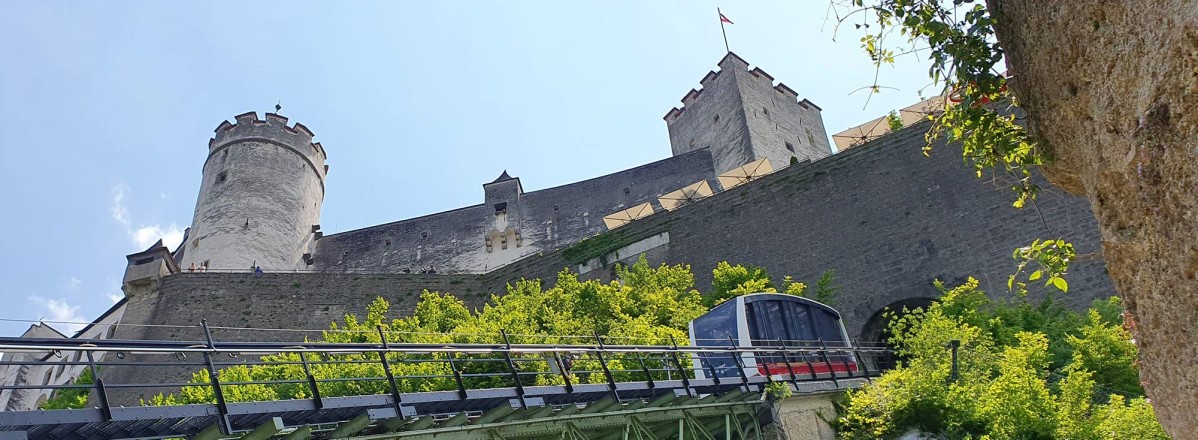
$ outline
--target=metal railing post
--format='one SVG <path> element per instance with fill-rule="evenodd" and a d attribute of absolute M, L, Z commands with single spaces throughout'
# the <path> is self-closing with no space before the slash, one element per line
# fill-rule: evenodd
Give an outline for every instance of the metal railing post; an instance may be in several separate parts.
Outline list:
<path fill-rule="evenodd" d="M 960 346 L 960 340 L 954 340 L 950 340 L 948 345 L 951 350 L 951 369 L 949 379 L 949 383 L 955 382 L 959 377 L 958 354 L 958 350 Z"/>
<path fill-rule="evenodd" d="M 688 397 L 693 396 L 687 373 L 682 367 L 678 353 L 678 346 L 674 338 L 671 334 L 670 339 L 672 347 L 671 355 L 674 362 L 680 373 L 680 377 Z"/>
<path fill-rule="evenodd" d="M 853 373 L 850 362 L 849 357 L 852 352 L 848 350 L 837 350 L 841 353 L 840 355 L 843 363 L 845 367 L 847 376 L 852 379 Z"/>
<path fill-rule="evenodd" d="M 387 355 L 390 351 L 390 349 L 383 326 L 380 323 L 377 328 L 380 338 L 382 346 L 384 350 L 378 352 L 388 382 L 390 394 L 393 398 L 394 406 L 398 414 L 402 414 L 402 404 L 401 397 L 398 386 L 390 365 Z"/>
<path fill-rule="evenodd" d="M 838 379 L 836 373 L 828 355 L 828 351 L 825 342 L 821 337 L 818 340 L 820 344 L 820 351 L 823 361 L 827 367 L 831 376 L 831 379 L 838 388 L 839 386 Z"/>
<path fill-rule="evenodd" d="M 210 329 L 205 319 L 201 319 L 201 323 L 209 350 L 204 353 L 205 360 L 209 373 L 209 377 L 213 388 L 220 420 L 221 431 L 225 434 L 232 434 L 233 430 L 226 401 L 219 380 L 219 374 L 212 359 L 212 353 L 216 352 L 216 348 L 214 342 Z"/>
<path fill-rule="evenodd" d="M 460 399 L 464 401 L 467 397 L 467 393 L 461 373 L 454 361 L 456 354 L 452 353 L 447 354 L 448 363 L 451 368 L 457 386 Z"/>
<path fill-rule="evenodd" d="M 97 367 L 95 363 L 93 353 L 89 350 L 85 351 L 90 371 L 92 375 L 94 386 L 97 392 L 97 396 L 100 406 L 101 412 L 105 420 L 112 420 L 111 410 L 103 379 L 99 377 Z"/>
<path fill-rule="evenodd" d="M 518 371 L 511 354 L 512 348 L 509 338 L 505 330 L 501 328 L 500 332 L 506 348 L 504 354 L 514 382 L 521 409 L 527 409 L 527 403 L 525 399 L 525 394 Z"/>
<path fill-rule="evenodd" d="M 615 401 L 620 401 L 617 389 L 617 385 L 603 356 L 603 352 L 604 348 L 602 338 L 597 332 L 593 335 L 596 339 L 598 344 L 598 350 L 596 351 L 596 355 L 601 365 L 602 370 L 608 382 L 609 388 Z"/>
<path fill-rule="evenodd" d="M 566 364 L 563 360 L 559 352 L 555 351 L 554 356 L 555 361 L 557 364 L 564 381 L 565 387 L 567 393 L 574 393 L 572 383 L 569 377 L 570 373 L 571 372 L 567 371 Z"/>
<path fill-rule="evenodd" d="M 317 381 L 311 371 L 305 352 L 300 352 L 300 355 L 304 372 L 306 376 L 310 390 L 312 394 L 312 400 L 316 409 L 320 409 L 323 408 L 323 401 L 320 394 Z"/>
<path fill-rule="evenodd" d="M 872 380 L 869 369 L 862 355 L 861 354 L 859 345 L 851 343 L 853 347 L 853 352 L 858 362 L 859 368 L 863 373 L 867 381 L 872 382 Z"/>
<path fill-rule="evenodd" d="M 732 348 L 732 356 L 738 368 L 738 371 L 740 375 L 742 384 L 746 391 L 750 391 L 746 372 L 745 371 L 745 366 L 739 350 L 738 350 L 735 342 L 730 335 L 728 339 Z"/>
<path fill-rule="evenodd" d="M 782 355 L 784 362 L 786 366 L 792 383 L 797 387 L 797 378 L 794 372 L 793 367 L 791 363 L 788 355 L 786 351 L 786 347 L 783 339 L 779 338 L 778 341 L 781 349 L 780 354 Z"/>
<path fill-rule="evenodd" d="M 647 386 L 651 389 L 655 389 L 655 385 L 650 371 L 648 368 L 642 355 L 638 350 L 636 353 L 637 359 L 646 377 Z"/>

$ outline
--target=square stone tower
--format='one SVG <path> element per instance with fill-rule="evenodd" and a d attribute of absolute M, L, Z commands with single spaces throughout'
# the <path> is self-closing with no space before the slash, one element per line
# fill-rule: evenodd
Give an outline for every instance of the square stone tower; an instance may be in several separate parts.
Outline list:
<path fill-rule="evenodd" d="M 832 154 L 823 122 L 820 108 L 806 99 L 799 100 L 796 92 L 781 83 L 775 85 L 772 77 L 759 68 L 749 69 L 749 64 L 730 51 L 719 63 L 720 71 L 708 73 L 701 81 L 702 89 L 692 90 L 682 98 L 683 108 L 673 108 L 664 118 L 668 126 L 673 156 L 705 148 L 710 149 L 718 174 L 762 158 L 768 158 L 774 170 L 786 167 L 794 160 L 816 160 Z"/>

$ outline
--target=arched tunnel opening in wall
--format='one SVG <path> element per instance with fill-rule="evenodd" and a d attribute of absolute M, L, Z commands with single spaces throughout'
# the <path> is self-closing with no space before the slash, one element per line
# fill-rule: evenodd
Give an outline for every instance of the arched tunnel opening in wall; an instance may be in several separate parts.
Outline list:
<path fill-rule="evenodd" d="M 860 345 L 868 347 L 881 347 L 892 348 L 888 341 L 891 337 L 890 325 L 893 320 L 903 316 L 915 309 L 926 308 L 938 300 L 934 298 L 917 297 L 905 299 L 891 303 L 874 312 L 862 328 L 859 340 Z M 899 359 L 891 354 L 875 360 L 876 365 L 871 365 L 870 368 L 887 369 L 892 368 Z"/>

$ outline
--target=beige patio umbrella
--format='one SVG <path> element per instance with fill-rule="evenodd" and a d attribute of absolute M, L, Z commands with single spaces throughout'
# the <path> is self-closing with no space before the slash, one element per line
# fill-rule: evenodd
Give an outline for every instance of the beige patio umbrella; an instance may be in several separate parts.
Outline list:
<path fill-rule="evenodd" d="M 773 170 L 767 157 L 761 159 L 731 170 L 716 177 L 725 191 L 726 190 L 771 173 Z"/>
<path fill-rule="evenodd" d="M 654 211 L 650 203 L 644 203 L 606 216 L 602 219 L 609 230 L 629 223 L 635 220 L 651 215 Z"/>
<path fill-rule="evenodd" d="M 711 196 L 713 192 L 707 181 L 704 180 L 687 186 L 681 189 L 663 195 L 658 198 L 659 202 L 664 209 L 671 211 L 686 204 Z"/>

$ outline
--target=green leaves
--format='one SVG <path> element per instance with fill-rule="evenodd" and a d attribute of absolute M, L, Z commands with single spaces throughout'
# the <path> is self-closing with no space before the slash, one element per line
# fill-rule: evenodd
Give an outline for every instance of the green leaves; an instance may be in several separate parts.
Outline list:
<path fill-rule="evenodd" d="M 333 322 L 320 338 L 327 342 L 380 343 L 380 326 L 390 342 L 425 343 L 499 343 L 501 330 L 507 330 L 513 342 L 535 344 L 580 343 L 570 336 L 600 334 L 624 344 L 667 344 L 670 338 L 683 345 L 689 340 L 685 330 L 689 322 L 707 311 L 700 294 L 693 289 L 694 278 L 688 265 L 650 267 L 643 257 L 630 267 L 617 266 L 618 281 L 604 283 L 596 280 L 580 281 L 576 274 L 563 270 L 553 288 L 543 288 L 539 280 L 522 280 L 508 286 L 507 294 L 494 296 L 480 309 L 472 311 L 451 294 L 425 291 L 410 316 L 390 320 L 391 304 L 381 296 L 366 306 L 364 317 L 347 314 L 341 323 Z M 313 375 L 321 382 L 319 391 L 325 397 L 389 393 L 385 380 L 346 380 L 384 376 L 377 353 L 357 353 L 324 356 L 306 355 Z M 452 390 L 457 387 L 447 363 L 426 361 L 444 359 L 446 354 L 388 354 L 401 392 Z M 306 378 L 299 353 L 263 356 L 264 365 L 236 365 L 219 370 L 223 382 L 301 381 Z M 223 386 L 227 400 L 236 402 L 307 398 L 311 392 L 305 382 L 284 384 Z M 506 372 L 506 366 L 493 362 L 470 362 L 470 358 L 494 357 L 489 355 L 458 355 L 458 367 L 464 369 L 466 385 L 471 388 L 512 386 L 506 374 L 482 377 L 471 374 Z M 198 403 L 209 403 L 215 400 L 208 371 L 198 371 L 178 394 L 154 396 L 148 404 L 155 405 Z M 642 380 L 639 362 L 613 357 L 608 364 L 620 380 Z M 580 372 L 601 370 L 594 360 L 580 359 L 575 364 L 575 383 L 597 383 L 606 380 L 602 375 Z M 549 371 L 547 357 L 526 354 L 519 364 L 528 371 Z M 561 384 L 565 381 L 557 374 L 528 375 L 535 385 Z"/>
<path fill-rule="evenodd" d="M 42 403 L 37 408 L 41 410 L 87 408 L 87 400 L 91 390 L 90 388 L 71 388 L 67 389 L 59 390 L 55 396 Z M 94 383 L 94 379 L 90 368 L 85 368 L 80 375 L 73 383 L 75 385 L 90 385 Z"/>
<path fill-rule="evenodd" d="M 991 301 L 978 287 L 977 280 L 970 278 L 966 283 L 948 289 L 940 282 L 941 300 L 924 309 L 891 315 L 891 342 L 899 352 L 902 364 L 860 389 L 850 392 L 837 423 L 840 439 L 894 438 L 914 428 L 941 438 L 1026 439 L 1054 438 L 1087 440 L 1135 438 L 1166 439 L 1138 385 L 1135 367 L 1135 346 L 1111 309 L 1118 301 L 1097 302 L 1084 320 L 1049 299 L 1034 305 L 1023 300 L 1012 304 Z M 952 367 L 947 342 L 959 339 L 959 379 L 946 381 Z"/>
<path fill-rule="evenodd" d="M 1051 286 L 1062 292 L 1068 292 L 1068 284 L 1064 277 L 1067 272 L 1069 265 L 1076 257 L 1072 244 L 1060 239 L 1052 240 L 1043 240 L 1037 239 L 1030 245 L 1015 250 L 1012 255 L 1013 259 L 1019 261 L 1016 272 L 1008 277 L 1008 289 L 1020 295 L 1026 295 L 1028 291 L 1026 283 L 1019 280 L 1020 275 L 1031 265 L 1040 267 L 1028 275 L 1027 282 L 1037 281 L 1046 276 L 1045 286 Z"/>

